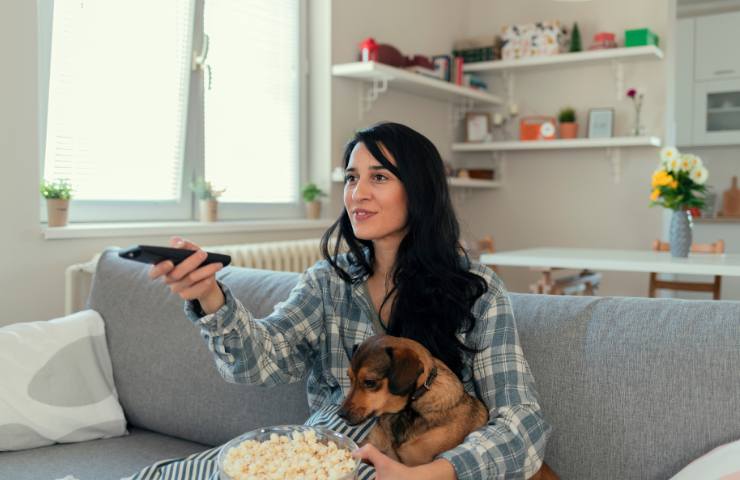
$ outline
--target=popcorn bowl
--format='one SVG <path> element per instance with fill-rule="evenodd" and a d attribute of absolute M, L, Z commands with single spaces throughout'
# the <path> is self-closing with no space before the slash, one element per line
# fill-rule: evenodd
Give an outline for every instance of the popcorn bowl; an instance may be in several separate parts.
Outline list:
<path fill-rule="evenodd" d="M 260 428 L 241 435 L 231 440 L 221 448 L 217 460 L 219 475 L 219 480 L 237 480 L 262 478 L 251 474 L 243 473 L 242 466 L 248 465 L 252 468 L 261 462 L 265 462 L 265 468 L 271 460 L 273 466 L 284 467 L 295 466 L 311 454 L 299 455 L 294 455 L 290 458 L 276 458 L 274 455 L 260 459 L 253 459 L 246 461 L 246 457 L 240 454 L 240 448 L 250 450 L 241 444 L 250 440 L 257 442 L 268 442 L 275 434 L 278 439 L 286 436 L 289 442 L 296 433 L 303 435 L 311 431 L 315 437 L 317 444 L 327 445 L 331 443 L 335 444 L 338 450 L 345 450 L 351 453 L 359 448 L 357 444 L 348 437 L 325 427 L 297 425 L 280 425 Z M 357 478 L 358 471 L 361 461 L 357 459 L 351 459 L 352 471 L 334 476 L 321 475 L 316 478 L 324 478 L 334 480 L 349 480 Z M 303 475 L 283 476 L 273 470 L 273 476 L 264 478 L 278 478 L 287 480 L 292 479 L 307 478 Z M 321 463 L 319 458 L 314 455 L 315 462 Z M 267 448 L 265 453 L 269 454 L 271 448 Z"/>

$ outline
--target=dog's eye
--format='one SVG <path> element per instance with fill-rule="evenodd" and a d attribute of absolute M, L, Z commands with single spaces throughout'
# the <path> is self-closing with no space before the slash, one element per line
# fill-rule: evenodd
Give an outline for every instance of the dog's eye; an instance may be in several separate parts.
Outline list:
<path fill-rule="evenodd" d="M 368 379 L 363 382 L 365 388 L 367 388 L 371 389 L 376 387 L 377 386 L 377 382 L 376 380 L 372 380 Z"/>

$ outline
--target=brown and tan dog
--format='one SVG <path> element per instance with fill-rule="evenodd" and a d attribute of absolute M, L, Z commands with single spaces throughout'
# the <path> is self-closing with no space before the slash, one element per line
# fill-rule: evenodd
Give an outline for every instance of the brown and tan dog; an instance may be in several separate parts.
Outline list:
<path fill-rule="evenodd" d="M 364 442 L 373 445 L 386 455 L 406 465 L 413 466 L 431 462 L 437 455 L 458 446 L 469 433 L 488 423 L 488 410 L 481 401 L 465 392 L 462 383 L 452 371 L 419 343 L 410 339 L 384 335 L 376 335 L 366 340 L 354 351 L 348 371 L 351 382 L 350 392 L 338 411 L 338 415 L 351 425 L 358 425 L 373 416 L 380 418 Z M 536 480 L 557 480 L 557 476 L 545 464 L 532 478 Z"/>

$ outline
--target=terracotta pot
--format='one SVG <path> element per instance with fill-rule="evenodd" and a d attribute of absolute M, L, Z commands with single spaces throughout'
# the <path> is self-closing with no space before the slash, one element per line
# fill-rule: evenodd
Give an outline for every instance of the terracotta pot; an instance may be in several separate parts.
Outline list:
<path fill-rule="evenodd" d="M 200 200 L 200 221 L 205 222 L 214 222 L 218 220 L 218 201 L 214 199 L 208 200 Z"/>
<path fill-rule="evenodd" d="M 67 225 L 70 200 L 56 199 L 47 199 L 47 205 L 48 227 L 62 227 Z"/>
<path fill-rule="evenodd" d="M 306 202 L 306 215 L 308 219 L 319 219 L 321 211 L 321 202 L 317 200 L 310 202 Z"/>
<path fill-rule="evenodd" d="M 564 123 L 560 123 L 560 139 L 570 139 L 577 138 L 578 134 L 578 123 L 572 122 L 568 122 Z"/>

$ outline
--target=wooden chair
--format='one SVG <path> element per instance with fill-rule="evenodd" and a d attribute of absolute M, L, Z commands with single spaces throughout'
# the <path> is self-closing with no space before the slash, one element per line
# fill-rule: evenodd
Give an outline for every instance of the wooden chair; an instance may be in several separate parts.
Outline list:
<path fill-rule="evenodd" d="M 558 278 L 552 278 L 551 271 L 560 269 L 549 269 L 547 270 L 540 270 L 542 277 L 538 282 L 530 286 L 530 290 L 534 293 L 543 293 L 557 295 L 575 295 L 579 294 L 593 296 L 600 283 L 601 278 L 601 274 L 593 272 L 588 270 L 584 270 L 577 274 Z M 478 251 L 481 253 L 495 253 L 494 239 L 489 235 L 484 237 L 477 242 Z M 497 274 L 499 273 L 495 265 L 489 265 Z"/>
<path fill-rule="evenodd" d="M 590 270 L 583 270 L 579 273 L 557 278 L 552 275 L 553 271 L 563 270 L 559 268 L 549 268 L 545 269 L 536 269 L 541 273 L 541 278 L 529 287 L 532 293 L 556 295 L 579 295 L 594 296 L 599 285 L 602 277 L 600 273 L 594 272 Z"/>
<path fill-rule="evenodd" d="M 709 292 L 713 294 L 713 299 L 720 300 L 721 282 L 721 276 L 715 274 L 713 282 L 700 282 L 670 281 L 662 280 L 657 278 L 657 272 L 650 273 L 649 292 L 649 297 L 655 298 L 657 289 L 665 289 L 683 291 Z M 723 240 L 719 240 L 713 243 L 703 244 L 692 244 L 689 252 L 696 253 L 723 254 L 725 250 L 725 245 Z M 652 247 L 654 251 L 670 251 L 670 244 L 659 240 L 655 240 Z"/>

